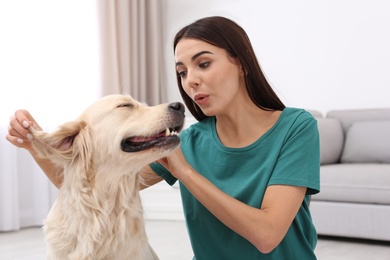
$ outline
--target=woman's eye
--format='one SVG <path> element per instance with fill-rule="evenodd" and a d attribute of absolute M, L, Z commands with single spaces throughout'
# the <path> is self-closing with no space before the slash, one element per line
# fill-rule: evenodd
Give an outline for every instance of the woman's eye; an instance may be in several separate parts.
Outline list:
<path fill-rule="evenodd" d="M 207 68 L 210 64 L 210 62 L 203 62 L 199 64 L 199 67 L 202 68 Z"/>
<path fill-rule="evenodd" d="M 186 75 L 186 71 L 178 71 L 178 75 L 182 78 L 184 78 Z"/>

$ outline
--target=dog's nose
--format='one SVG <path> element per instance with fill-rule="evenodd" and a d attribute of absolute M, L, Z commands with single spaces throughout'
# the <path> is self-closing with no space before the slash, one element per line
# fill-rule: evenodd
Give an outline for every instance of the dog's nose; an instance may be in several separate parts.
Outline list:
<path fill-rule="evenodd" d="M 179 102 L 174 102 L 176 103 L 171 103 L 168 105 L 169 109 L 170 109 L 181 112 L 182 113 L 184 113 L 185 109 L 183 104 Z"/>

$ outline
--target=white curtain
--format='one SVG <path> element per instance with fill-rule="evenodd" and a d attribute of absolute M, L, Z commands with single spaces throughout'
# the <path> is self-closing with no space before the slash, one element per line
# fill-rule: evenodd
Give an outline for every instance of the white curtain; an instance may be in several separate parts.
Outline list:
<path fill-rule="evenodd" d="M 0 138 L 0 154 L 2 155 L 0 158 L 0 207 L 1 211 L 0 216 L 0 231 L 6 231 L 18 229 L 20 228 L 19 217 L 19 212 L 18 207 L 14 207 L 18 202 L 18 196 L 17 192 L 18 190 L 15 186 L 17 182 L 17 176 L 14 174 L 4 174 L 7 172 L 16 172 L 16 162 L 15 164 L 16 156 L 16 149 L 12 149 L 12 147 L 7 146 L 6 141 L 4 138 Z M 0 127 L 0 135 L 4 137 L 6 133 L 6 127 Z"/>
<path fill-rule="evenodd" d="M 166 90 L 164 75 L 163 48 L 163 19 L 164 1 L 158 0 L 99 0 L 99 9 L 101 33 L 102 57 L 102 68 L 103 94 L 112 94 L 116 93 L 129 94 L 139 101 L 146 102 L 150 105 L 154 105 L 162 102 L 166 102 L 167 98 L 165 94 Z"/>
<path fill-rule="evenodd" d="M 63 1 L 41 0 L 19 0 L 17 1 L 0 1 L 0 186 L 0 231 L 9 231 L 31 226 L 41 226 L 57 194 L 57 190 L 51 183 L 32 158 L 27 151 L 12 146 L 6 139 L 9 119 L 16 109 L 24 108 L 30 111 L 45 130 L 52 129 L 65 122 L 73 119 L 93 100 L 100 96 L 98 29 L 96 0 L 71 0 Z"/>
<path fill-rule="evenodd" d="M 36 226 L 41 226 L 57 194 L 57 189 L 51 184 L 37 165 L 27 151 L 15 147 L 8 143 L 5 138 L 0 138 L 0 227 L 0 231 L 6 231 L 17 230 L 23 227 Z M 1 125 L 0 128 L 0 136 L 4 137 L 6 134 L 6 126 Z"/>

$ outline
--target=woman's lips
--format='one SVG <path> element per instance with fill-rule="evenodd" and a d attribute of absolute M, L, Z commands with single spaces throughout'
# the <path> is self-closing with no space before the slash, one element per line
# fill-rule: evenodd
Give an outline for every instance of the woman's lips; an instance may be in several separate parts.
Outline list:
<path fill-rule="evenodd" d="M 203 94 L 197 94 L 199 95 L 195 95 L 194 99 L 197 104 L 201 106 L 202 105 L 206 104 L 207 103 L 209 99 L 209 95 Z"/>

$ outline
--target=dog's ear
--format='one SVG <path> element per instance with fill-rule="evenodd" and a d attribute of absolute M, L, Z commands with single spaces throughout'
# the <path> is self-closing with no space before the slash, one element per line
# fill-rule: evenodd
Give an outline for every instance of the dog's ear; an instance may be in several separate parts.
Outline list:
<path fill-rule="evenodd" d="M 85 143 L 80 135 L 84 134 L 86 126 L 86 122 L 80 120 L 68 122 L 62 125 L 54 132 L 48 133 L 42 131 L 38 131 L 30 127 L 30 129 L 34 137 L 33 142 L 32 140 L 33 147 L 41 156 L 48 157 L 52 161 L 57 164 L 62 166 L 70 163 L 75 160 L 78 154 L 83 150 L 81 146 Z M 76 141 L 76 139 L 82 139 L 81 143 Z"/>

